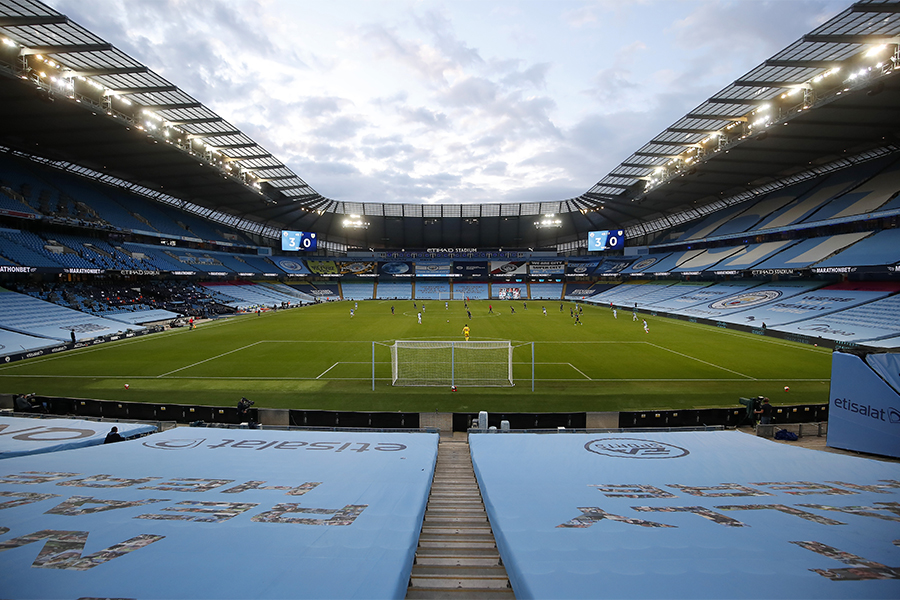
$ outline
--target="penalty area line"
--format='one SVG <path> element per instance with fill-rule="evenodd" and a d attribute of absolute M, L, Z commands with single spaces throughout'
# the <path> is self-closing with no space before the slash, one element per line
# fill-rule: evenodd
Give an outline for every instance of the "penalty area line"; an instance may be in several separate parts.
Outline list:
<path fill-rule="evenodd" d="M 180 371 L 214 360 L 233 353 L 238 352 L 262 343 L 263 342 L 258 341 L 251 344 L 217 355 L 171 371 L 158 375 L 157 378 L 161 378 Z"/>
<path fill-rule="evenodd" d="M 329 372 L 331 370 L 340 364 L 340 362 L 335 362 L 333 365 L 324 371 L 318 376 L 314 379 L 319 379 Z"/>
<path fill-rule="evenodd" d="M 757 378 L 732 370 L 727 368 L 677 351 L 649 342 L 646 343 L 652 346 L 678 355 L 707 365 L 716 368 L 753 380 L 757 380 Z"/>

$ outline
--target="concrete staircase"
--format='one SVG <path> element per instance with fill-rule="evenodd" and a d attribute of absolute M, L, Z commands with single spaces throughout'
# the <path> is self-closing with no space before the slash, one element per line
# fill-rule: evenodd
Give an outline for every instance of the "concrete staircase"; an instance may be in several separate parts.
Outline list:
<path fill-rule="evenodd" d="M 456 439 L 443 438 L 440 443 L 434 477 L 406 599 L 453 599 L 464 600 L 478 598 L 515 599 L 497 549 L 475 477 L 465 434 Z"/>

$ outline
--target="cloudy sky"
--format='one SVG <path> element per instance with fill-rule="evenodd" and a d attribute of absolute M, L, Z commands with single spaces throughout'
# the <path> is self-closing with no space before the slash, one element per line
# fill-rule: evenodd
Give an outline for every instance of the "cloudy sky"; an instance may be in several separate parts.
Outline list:
<path fill-rule="evenodd" d="M 49 0 L 49 4 L 169 80 L 256 140 L 323 195 L 337 200 L 432 203 L 561 200 L 582 194 L 640 146 L 717 91 L 849 5 L 849 0 L 524 0 L 519 1 L 477 0 Z"/>

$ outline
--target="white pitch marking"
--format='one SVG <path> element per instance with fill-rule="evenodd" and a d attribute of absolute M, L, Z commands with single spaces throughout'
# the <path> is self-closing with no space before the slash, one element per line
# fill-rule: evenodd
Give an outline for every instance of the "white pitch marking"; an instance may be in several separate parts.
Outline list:
<path fill-rule="evenodd" d="M 589 377 L 585 374 L 579 369 L 570 363 L 558 363 L 561 364 L 567 364 L 573 369 L 590 381 L 593 379 Z"/>
<path fill-rule="evenodd" d="M 666 348 L 650 342 L 646 342 L 650 345 L 658 348 L 681 356 L 716 368 L 721 369 L 752 380 L 758 380 L 755 378 L 750 376 L 703 360 L 689 355 Z"/>
<path fill-rule="evenodd" d="M 319 379 L 326 374 L 332 369 L 336 367 L 341 362 L 337 362 L 323 372 L 318 376 L 314 379 Z"/>
<path fill-rule="evenodd" d="M 258 341 L 251 344 L 226 352 L 180 368 L 158 375 L 157 378 L 161 378 L 171 374 L 214 360 L 233 353 L 238 352 L 262 343 L 263 342 Z"/>

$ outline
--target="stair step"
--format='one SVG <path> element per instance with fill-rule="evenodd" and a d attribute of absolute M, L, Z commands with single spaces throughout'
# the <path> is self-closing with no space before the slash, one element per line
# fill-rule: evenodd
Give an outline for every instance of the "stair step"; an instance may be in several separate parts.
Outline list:
<path fill-rule="evenodd" d="M 409 588 L 406 597 L 409 600 L 479 600 L 481 599 L 490 600 L 495 598 L 499 600 L 511 599 L 515 599 L 515 596 L 511 589 L 501 589 L 497 588 L 491 589 L 483 588 L 475 590 L 469 589 L 459 589 L 415 587 L 417 588 Z"/>
<path fill-rule="evenodd" d="M 467 589 L 480 588 L 495 588 L 506 589 L 509 585 L 505 569 L 501 566 L 480 566 L 476 567 L 464 566 L 416 566 L 412 567 L 411 582 L 412 587 L 463 588 Z"/>
<path fill-rule="evenodd" d="M 488 548 L 475 548 L 467 549 L 451 548 L 419 548 L 415 558 L 416 565 L 425 566 L 497 566 L 501 564 L 500 556 L 496 549 Z"/>
<path fill-rule="evenodd" d="M 462 600 L 490 598 L 515 598 L 493 536 L 473 468 L 467 442 L 449 444 L 441 441 L 430 493 L 406 597 L 415 600 L 435 600 L 451 598 Z"/>
<path fill-rule="evenodd" d="M 448 524 L 430 524 L 422 529 L 423 534 L 427 534 L 435 536 L 452 536 L 450 540 L 463 535 L 478 534 L 482 533 L 491 536 L 491 530 L 488 525 L 480 526 L 462 526 L 459 524 L 446 523 Z M 428 539 L 429 542 L 438 541 L 436 537 L 435 539 Z M 494 541 L 489 540 L 492 548 Z"/>

